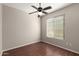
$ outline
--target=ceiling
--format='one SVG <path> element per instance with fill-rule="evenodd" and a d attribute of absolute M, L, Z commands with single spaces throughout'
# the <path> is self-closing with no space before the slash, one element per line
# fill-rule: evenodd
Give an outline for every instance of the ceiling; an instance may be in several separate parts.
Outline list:
<path fill-rule="evenodd" d="M 31 13 L 29 12 L 37 11 L 35 9 L 30 6 L 32 5 L 36 5 L 34 6 L 39 7 L 39 4 L 37 3 L 5 3 L 4 5 L 18 9 L 26 12 L 27 13 Z M 49 13 L 50 13 L 54 11 L 67 6 L 71 4 L 72 3 L 43 3 L 41 4 L 43 8 L 48 6 L 52 6 L 52 9 L 48 10 L 45 11 Z"/>

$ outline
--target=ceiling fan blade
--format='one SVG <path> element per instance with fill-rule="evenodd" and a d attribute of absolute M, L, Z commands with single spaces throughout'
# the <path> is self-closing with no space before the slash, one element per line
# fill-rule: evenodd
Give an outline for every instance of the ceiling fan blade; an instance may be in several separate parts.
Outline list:
<path fill-rule="evenodd" d="M 28 14 L 32 14 L 37 12 L 39 11 L 35 11 L 30 13 Z"/>
<path fill-rule="evenodd" d="M 42 13 L 47 14 L 49 14 L 47 12 L 43 11 L 42 12 Z"/>
<path fill-rule="evenodd" d="M 33 8 L 38 9 L 37 7 L 32 5 Z"/>
<path fill-rule="evenodd" d="M 46 7 L 42 10 L 47 10 L 53 8 L 50 6 Z"/>

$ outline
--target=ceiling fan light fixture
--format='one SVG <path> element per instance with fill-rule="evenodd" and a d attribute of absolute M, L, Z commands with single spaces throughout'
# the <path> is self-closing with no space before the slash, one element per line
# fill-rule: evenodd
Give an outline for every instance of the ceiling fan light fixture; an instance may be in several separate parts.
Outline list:
<path fill-rule="evenodd" d="M 42 12 L 38 12 L 39 15 L 42 15 Z"/>

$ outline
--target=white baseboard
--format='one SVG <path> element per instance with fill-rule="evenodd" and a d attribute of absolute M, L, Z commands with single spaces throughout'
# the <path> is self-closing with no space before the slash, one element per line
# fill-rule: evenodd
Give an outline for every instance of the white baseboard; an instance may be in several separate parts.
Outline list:
<path fill-rule="evenodd" d="M 14 49 L 24 46 L 29 45 L 34 43 L 41 42 L 39 41 L 40 40 L 28 43 L 18 46 L 10 48 L 3 50 L 2 51 L 2 52 Z"/>
<path fill-rule="evenodd" d="M 66 48 L 65 48 L 61 46 L 50 43 L 51 42 L 42 41 L 42 42 L 50 44 L 61 48 L 72 52 L 79 54 L 79 52 Z"/>

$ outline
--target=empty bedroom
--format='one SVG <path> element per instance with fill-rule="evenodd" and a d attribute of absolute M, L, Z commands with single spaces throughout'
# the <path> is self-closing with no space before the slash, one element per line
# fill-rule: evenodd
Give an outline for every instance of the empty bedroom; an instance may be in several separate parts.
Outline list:
<path fill-rule="evenodd" d="M 79 3 L 0 3 L 0 55 L 3 56 L 79 56 L 79 25 L 78 27 L 79 23 Z"/>

